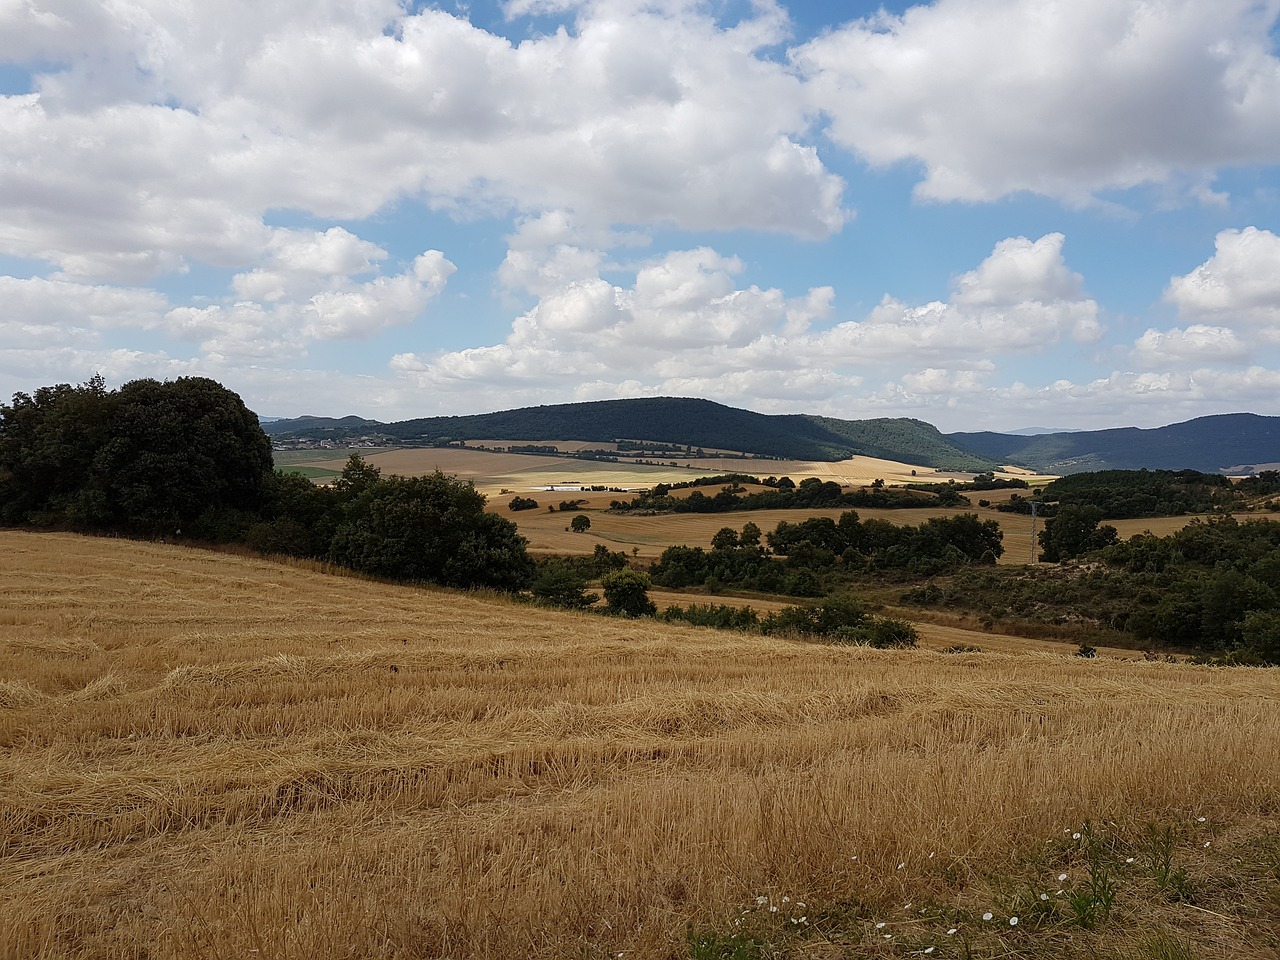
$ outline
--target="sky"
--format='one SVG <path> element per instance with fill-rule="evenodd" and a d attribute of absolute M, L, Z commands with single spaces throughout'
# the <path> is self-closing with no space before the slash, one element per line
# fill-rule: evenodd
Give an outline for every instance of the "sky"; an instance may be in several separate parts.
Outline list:
<path fill-rule="evenodd" d="M 1280 0 L 935 0 L 931 3 L 792 0 L 447 0 L 0 0 L 0 399 L 50 384 L 205 376 L 221 381 L 263 417 L 356 415 L 386 421 L 575 401 L 650 396 L 700 397 L 765 413 L 921 418 L 945 431 L 1157 426 L 1222 412 L 1280 415 Z"/>

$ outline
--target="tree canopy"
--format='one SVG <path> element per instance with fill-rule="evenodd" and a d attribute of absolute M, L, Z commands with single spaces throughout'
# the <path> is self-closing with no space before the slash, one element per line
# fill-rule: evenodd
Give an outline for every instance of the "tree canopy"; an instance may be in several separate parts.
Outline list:
<path fill-rule="evenodd" d="M 62 384 L 15 395 L 12 404 L 0 406 L 0 520 L 12 524 L 31 524 L 155 535 L 181 532 L 225 540 L 263 507 L 272 470 L 271 448 L 256 419 L 237 394 L 208 378 L 186 377 L 169 382 L 139 379 L 110 392 L 99 376 L 79 386 Z"/>

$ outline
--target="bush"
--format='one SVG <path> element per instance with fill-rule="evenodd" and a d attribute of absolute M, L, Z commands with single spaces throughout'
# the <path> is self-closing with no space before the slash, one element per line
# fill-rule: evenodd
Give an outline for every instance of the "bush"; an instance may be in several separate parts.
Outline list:
<path fill-rule="evenodd" d="M 740 607 L 724 604 L 692 604 L 684 608 L 677 605 L 670 605 L 661 615 L 661 619 L 668 621 L 682 621 L 698 626 L 727 630 L 749 631 L 758 629 L 760 621 L 756 611 L 749 607 Z"/>
<path fill-rule="evenodd" d="M 534 600 L 542 605 L 565 609 L 584 609 L 599 601 L 599 594 L 586 592 L 587 579 L 569 565 L 561 562 L 548 562 L 541 565 L 530 586 L 530 591 Z"/>
<path fill-rule="evenodd" d="M 652 616 L 658 612 L 656 606 L 648 596 L 648 590 L 651 585 L 649 577 L 641 572 L 630 569 L 623 569 L 606 574 L 601 580 L 606 604 L 605 613 L 627 617 Z"/>
<path fill-rule="evenodd" d="M 919 639 L 919 634 L 911 623 L 900 619 L 874 616 L 868 618 L 864 625 L 847 632 L 838 635 L 840 641 L 867 645 L 878 649 L 899 648 L 915 648 Z"/>
<path fill-rule="evenodd" d="M 766 635 L 789 634 L 811 636 L 829 636 L 843 630 L 861 626 L 866 618 L 866 614 L 857 599 L 846 597 L 834 597 L 822 604 L 790 607 L 768 614 L 761 623 L 761 629 Z"/>

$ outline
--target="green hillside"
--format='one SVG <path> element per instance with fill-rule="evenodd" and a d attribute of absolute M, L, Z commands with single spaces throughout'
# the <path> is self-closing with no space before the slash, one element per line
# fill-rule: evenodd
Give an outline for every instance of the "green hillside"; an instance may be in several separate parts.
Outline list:
<path fill-rule="evenodd" d="M 345 429 L 346 421 L 321 421 L 317 418 L 267 423 L 263 429 L 275 436 L 308 436 L 338 439 L 352 431 L 383 433 L 409 443 L 429 444 L 460 440 L 519 440 L 531 442 L 570 440 L 606 443 L 624 439 L 650 441 L 712 449 L 724 449 L 783 459 L 836 461 L 859 455 L 904 461 L 930 467 L 980 470 L 992 467 L 992 461 L 957 447 L 930 425 L 914 419 L 843 420 L 805 415 L 766 415 L 692 398 L 642 398 L 541 406 L 467 416 L 422 418 L 382 425 L 359 419 Z"/>
<path fill-rule="evenodd" d="M 1158 469 L 1215 472 L 1239 467 L 1280 462 L 1280 418 L 1241 413 L 1205 417 L 1154 429 L 1127 428 L 1050 434 L 1029 437 L 990 433 L 955 433 L 944 436 L 950 443 L 1003 463 L 1015 463 L 1049 473 L 1062 474 L 1109 469 Z"/>

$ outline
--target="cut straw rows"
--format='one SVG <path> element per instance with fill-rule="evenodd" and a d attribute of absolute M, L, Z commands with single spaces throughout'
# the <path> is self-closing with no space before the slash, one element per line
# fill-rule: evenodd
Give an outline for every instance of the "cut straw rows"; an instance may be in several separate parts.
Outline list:
<path fill-rule="evenodd" d="M 1274 818 L 1280 762 L 1279 682 L 1273 672 L 1046 657 L 845 650 L 644 623 L 542 613 L 489 598 L 394 588 L 251 560 L 130 542 L 0 533 L 7 571 L 49 602 L 0 603 L 0 894 L 0 957 L 344 957 L 682 957 L 686 925 L 714 926 L 762 893 L 878 909 L 923 897 L 961 905 L 994 874 L 1034 857 L 1066 825 L 1094 819 L 1130 836 L 1153 820 Z"/>

